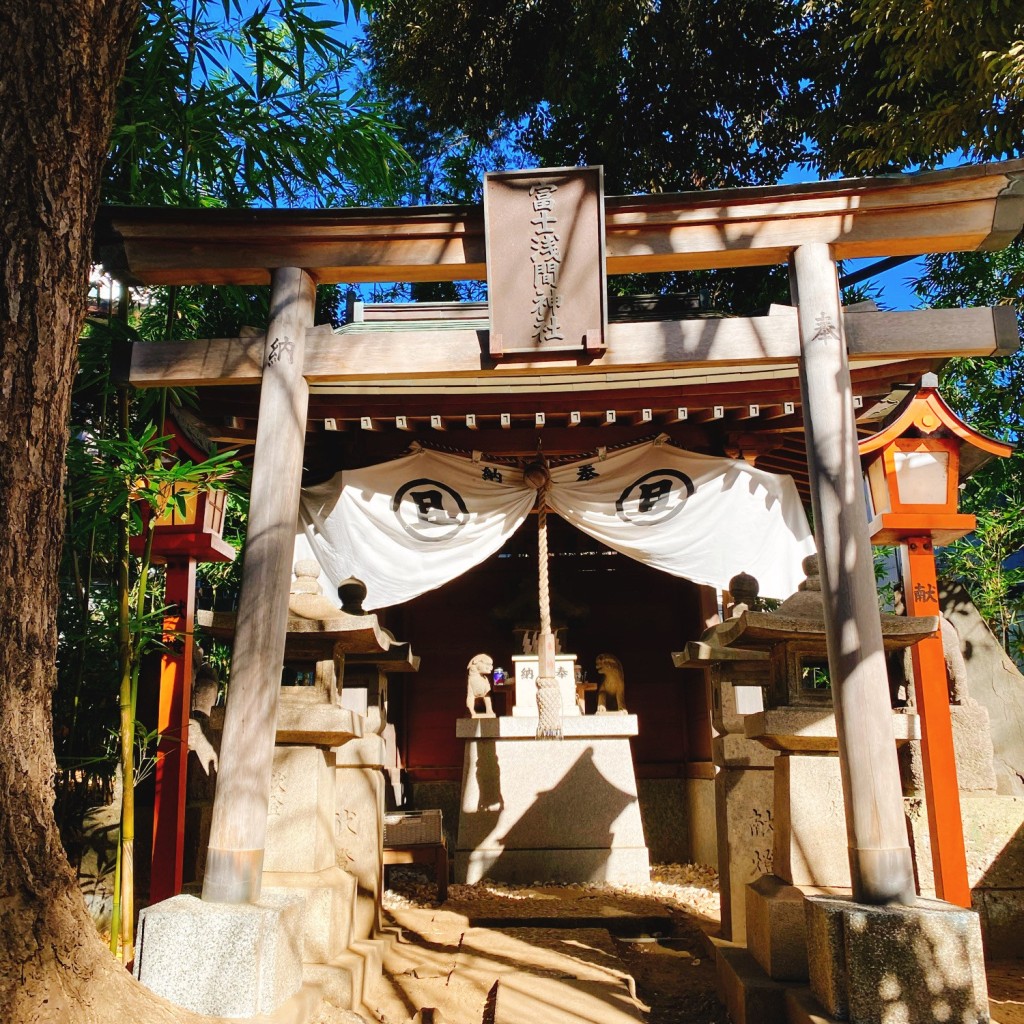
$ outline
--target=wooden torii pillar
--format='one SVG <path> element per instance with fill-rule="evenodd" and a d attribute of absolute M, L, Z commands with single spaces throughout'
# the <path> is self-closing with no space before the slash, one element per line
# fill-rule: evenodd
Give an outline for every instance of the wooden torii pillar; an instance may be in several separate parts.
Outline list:
<path fill-rule="evenodd" d="M 896 748 L 892 733 L 891 709 L 866 504 L 862 487 L 853 400 L 836 265 L 828 244 L 811 243 L 795 249 L 790 260 L 791 278 L 798 313 L 801 350 L 800 375 L 810 480 L 842 779 L 853 895 L 854 901 L 871 904 L 915 902 L 913 860 L 907 837 Z"/>
<path fill-rule="evenodd" d="M 298 268 L 279 268 L 272 271 L 270 317 L 265 339 L 257 437 L 252 471 L 251 502 L 231 673 L 231 694 L 226 706 L 217 785 L 203 888 L 203 900 L 230 903 L 256 902 L 260 897 L 278 702 L 287 626 L 288 601 L 300 491 L 309 389 L 303 373 L 306 328 L 313 323 L 316 283 L 308 273 Z"/>

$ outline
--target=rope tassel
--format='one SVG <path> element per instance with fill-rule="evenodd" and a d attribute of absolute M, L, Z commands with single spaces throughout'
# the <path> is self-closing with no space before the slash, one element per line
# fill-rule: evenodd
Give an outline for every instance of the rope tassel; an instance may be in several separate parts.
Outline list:
<path fill-rule="evenodd" d="M 538 589 L 541 631 L 538 641 L 539 668 L 536 692 L 538 711 L 537 738 L 558 739 L 563 738 L 562 723 L 562 705 L 560 691 L 555 675 L 555 643 L 551 627 L 548 561 L 547 511 L 544 499 L 544 489 L 539 488 L 538 533 Z"/>

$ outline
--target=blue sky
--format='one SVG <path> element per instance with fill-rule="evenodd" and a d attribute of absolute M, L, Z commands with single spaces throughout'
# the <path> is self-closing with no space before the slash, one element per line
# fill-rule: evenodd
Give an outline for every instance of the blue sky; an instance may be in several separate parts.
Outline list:
<path fill-rule="evenodd" d="M 911 281 L 923 273 L 923 260 L 915 259 L 871 278 L 865 285 L 877 293 L 876 301 L 886 309 L 903 310 L 916 308 L 919 303 L 911 288 Z M 360 34 L 365 18 L 361 16 L 345 15 L 339 2 L 334 11 L 327 9 L 324 15 L 345 23 L 338 33 L 347 41 L 352 41 Z M 794 163 L 781 178 L 779 184 L 791 184 L 818 180 L 816 176 L 806 168 Z M 848 260 L 843 268 L 847 274 L 879 261 L 874 259 Z M 940 165 L 945 167 L 958 165 L 964 161 L 963 154 L 956 154 Z M 243 6 L 255 5 L 255 0 L 244 0 Z"/>

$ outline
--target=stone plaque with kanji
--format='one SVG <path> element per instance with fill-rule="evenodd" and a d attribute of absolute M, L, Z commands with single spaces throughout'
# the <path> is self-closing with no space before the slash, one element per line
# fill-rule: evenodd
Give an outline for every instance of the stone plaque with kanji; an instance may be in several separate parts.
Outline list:
<path fill-rule="evenodd" d="M 522 354 L 601 352 L 605 346 L 606 309 L 603 180 L 601 167 L 586 167 L 486 174 L 484 190 L 491 355 L 498 358 Z"/>

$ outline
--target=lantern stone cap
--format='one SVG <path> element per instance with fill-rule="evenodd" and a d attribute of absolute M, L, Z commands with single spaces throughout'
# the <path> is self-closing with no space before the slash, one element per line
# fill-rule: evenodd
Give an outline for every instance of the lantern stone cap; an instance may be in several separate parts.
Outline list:
<path fill-rule="evenodd" d="M 765 660 L 768 656 L 766 650 L 780 643 L 795 641 L 810 641 L 824 646 L 826 637 L 823 601 L 816 554 L 803 559 L 802 566 L 806 575 L 798 590 L 773 611 L 752 610 L 745 605 L 739 605 L 734 616 L 707 629 L 699 641 L 689 643 L 684 651 L 672 653 L 676 667 L 702 667 L 718 661 L 749 662 Z M 888 650 L 898 650 L 939 632 L 939 616 L 912 617 L 882 613 L 881 620 L 884 647 Z M 745 648 L 732 647 L 741 638 Z"/>
<path fill-rule="evenodd" d="M 766 650 L 752 650 L 723 646 L 718 643 L 699 640 L 688 642 L 682 651 L 671 652 L 673 663 L 676 668 L 706 668 L 710 663 L 721 662 L 741 663 L 768 662 L 771 658 Z"/>
<path fill-rule="evenodd" d="M 959 472 L 961 482 L 994 456 L 1007 457 L 1013 452 L 1015 446 L 990 437 L 976 430 L 964 421 L 950 408 L 939 392 L 937 378 L 933 373 L 922 376 L 921 384 L 892 414 L 883 428 L 874 434 L 859 441 L 858 449 L 862 459 L 886 447 L 900 437 L 956 438 L 961 441 Z"/>
<path fill-rule="evenodd" d="M 811 708 L 807 707 L 785 706 L 765 710 L 744 716 L 744 734 L 749 739 L 755 739 L 770 749 L 785 752 L 808 753 L 838 752 L 838 737 L 834 710 L 830 707 Z M 918 715 L 899 709 L 892 714 L 894 741 L 899 746 L 921 737 L 920 720 Z"/>
<path fill-rule="evenodd" d="M 386 655 L 397 643 L 381 626 L 375 614 L 352 615 L 339 610 L 336 616 L 326 619 L 308 619 L 290 615 L 288 619 L 286 645 L 286 657 L 307 657 L 317 660 L 329 658 L 335 653 L 370 655 Z M 235 635 L 236 613 L 199 610 L 196 616 L 197 624 L 216 637 L 229 639 Z"/>
<path fill-rule="evenodd" d="M 824 616 L 813 614 L 822 608 L 819 596 L 815 608 L 809 601 L 799 609 L 806 614 L 787 614 L 782 608 L 773 612 L 745 612 L 725 625 L 732 627 L 719 633 L 719 640 L 725 647 L 742 638 L 744 643 L 768 647 L 784 642 L 805 640 L 816 641 L 824 645 L 826 636 Z M 886 650 L 896 650 L 909 646 L 937 633 L 939 629 L 939 616 L 910 617 L 882 614 L 881 619 L 884 646 Z"/>
<path fill-rule="evenodd" d="M 421 660 L 419 656 L 412 653 L 410 643 L 393 641 L 391 647 L 385 652 L 381 654 L 346 653 L 346 666 L 351 667 L 363 665 L 377 665 L 387 674 L 400 673 L 413 673 L 418 672 Z"/>

